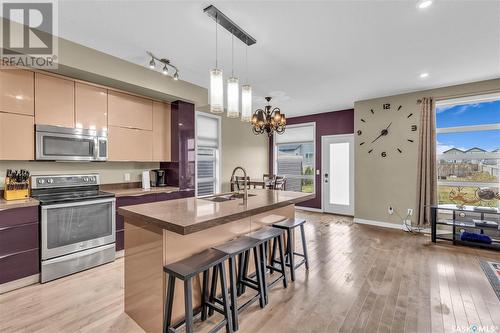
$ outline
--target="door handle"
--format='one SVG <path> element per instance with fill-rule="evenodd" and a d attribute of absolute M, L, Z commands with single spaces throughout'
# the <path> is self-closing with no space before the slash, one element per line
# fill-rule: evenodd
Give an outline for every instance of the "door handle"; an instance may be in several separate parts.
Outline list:
<path fill-rule="evenodd" d="M 325 182 L 326 183 L 328 183 L 328 173 L 326 173 L 324 174 Z"/>

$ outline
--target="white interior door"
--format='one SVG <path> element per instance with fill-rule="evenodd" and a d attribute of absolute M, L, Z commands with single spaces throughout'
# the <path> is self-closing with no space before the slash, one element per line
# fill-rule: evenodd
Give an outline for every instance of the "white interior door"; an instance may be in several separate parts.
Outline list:
<path fill-rule="evenodd" d="M 322 188 L 323 208 L 324 212 L 347 215 L 354 215 L 354 136 L 351 134 L 347 135 L 322 136 Z"/>

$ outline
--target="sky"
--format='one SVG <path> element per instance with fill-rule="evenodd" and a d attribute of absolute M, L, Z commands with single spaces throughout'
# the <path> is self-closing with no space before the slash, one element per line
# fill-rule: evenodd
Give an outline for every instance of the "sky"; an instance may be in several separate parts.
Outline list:
<path fill-rule="evenodd" d="M 473 125 L 496 124 L 500 124 L 500 100 L 488 102 L 451 106 L 440 107 L 436 108 L 436 128 Z M 437 134 L 437 151 L 440 153 L 453 147 L 465 150 L 476 147 L 491 151 L 500 147 L 500 130 L 491 130 L 487 131 L 454 133 L 445 133 Z"/>

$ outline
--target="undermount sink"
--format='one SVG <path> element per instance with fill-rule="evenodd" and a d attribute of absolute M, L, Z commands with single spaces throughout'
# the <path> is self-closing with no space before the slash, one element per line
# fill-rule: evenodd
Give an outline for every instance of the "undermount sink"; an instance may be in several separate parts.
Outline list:
<path fill-rule="evenodd" d="M 245 196 L 244 195 L 243 193 L 227 193 L 229 194 L 225 194 L 217 195 L 209 197 L 201 198 L 201 199 L 210 201 L 215 202 L 223 202 L 232 200 L 241 199 Z M 248 197 L 257 196 L 254 194 L 248 194 Z"/>

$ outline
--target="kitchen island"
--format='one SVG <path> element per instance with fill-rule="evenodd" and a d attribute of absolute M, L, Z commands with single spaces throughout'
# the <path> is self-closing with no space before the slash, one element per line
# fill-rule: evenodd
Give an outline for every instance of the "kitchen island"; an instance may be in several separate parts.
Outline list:
<path fill-rule="evenodd" d="M 248 191 L 249 196 L 246 205 L 241 198 L 229 200 L 214 198 L 186 198 L 175 200 L 157 202 L 119 208 L 117 212 L 125 217 L 125 312 L 147 332 L 160 332 L 163 318 L 163 307 L 166 290 L 166 280 L 163 271 L 164 265 L 183 259 L 209 248 L 284 219 L 294 217 L 296 204 L 314 198 L 314 194 L 272 190 L 253 189 Z M 183 317 L 184 313 L 183 289 L 180 281 L 177 281 L 173 317 L 174 321 Z M 196 277 L 193 281 L 193 303 L 196 308 L 200 302 L 200 280 Z"/>

